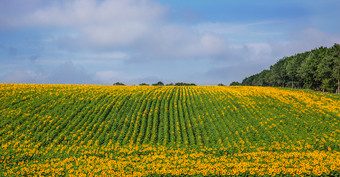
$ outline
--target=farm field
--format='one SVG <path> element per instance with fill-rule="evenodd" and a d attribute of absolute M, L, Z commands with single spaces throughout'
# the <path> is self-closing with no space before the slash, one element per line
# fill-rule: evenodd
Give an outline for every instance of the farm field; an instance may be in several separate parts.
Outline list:
<path fill-rule="evenodd" d="M 220 175 L 253 176 L 278 175 L 340 175 L 340 95 L 269 87 L 255 87 L 241 86 L 235 87 L 215 86 L 118 86 L 78 85 L 1 84 L 0 85 L 0 176 L 32 176 L 36 175 L 57 176 L 136 176 L 167 175 L 191 175 L 195 176 Z"/>

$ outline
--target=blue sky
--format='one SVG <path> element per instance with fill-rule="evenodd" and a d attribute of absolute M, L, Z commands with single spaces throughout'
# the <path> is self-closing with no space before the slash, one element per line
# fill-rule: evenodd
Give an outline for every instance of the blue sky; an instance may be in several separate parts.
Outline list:
<path fill-rule="evenodd" d="M 211 1 L 199 0 L 69 0 L 1 0 L 0 5 L 0 83 L 44 83 L 67 84 L 111 84 L 117 82 L 122 82 L 129 85 L 138 84 L 143 82 L 151 84 L 161 80 L 165 83 L 176 82 L 193 82 L 200 85 L 216 85 L 220 83 L 228 84 L 233 81 L 241 81 L 246 77 L 268 68 L 281 58 L 323 46 L 329 47 L 336 43 L 340 43 L 340 1 L 334 0 L 315 1 L 279 0 L 217 0 Z"/>

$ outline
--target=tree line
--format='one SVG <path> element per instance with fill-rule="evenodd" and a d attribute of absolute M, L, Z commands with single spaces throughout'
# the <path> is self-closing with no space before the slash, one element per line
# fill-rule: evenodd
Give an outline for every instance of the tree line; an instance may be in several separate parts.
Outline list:
<path fill-rule="evenodd" d="M 269 70 L 264 70 L 259 73 L 246 78 L 242 81 L 241 85 L 258 86 L 287 87 L 295 88 L 310 89 L 320 91 L 335 92 L 339 93 L 340 77 L 340 44 L 335 44 L 329 48 L 325 47 L 321 47 L 313 50 L 280 59 L 277 63 L 271 66 Z"/>

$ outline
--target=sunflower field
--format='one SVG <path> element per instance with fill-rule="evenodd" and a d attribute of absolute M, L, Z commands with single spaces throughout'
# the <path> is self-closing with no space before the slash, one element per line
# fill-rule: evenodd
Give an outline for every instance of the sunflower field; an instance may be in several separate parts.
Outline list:
<path fill-rule="evenodd" d="M 269 87 L 227 86 L 120 86 L 74 85 L 20 84 L 0 84 L 0 176 L 164 176 L 283 176 L 306 175 L 317 176 L 324 175 L 333 176 L 340 175 L 340 95 L 301 90 L 294 90 Z"/>

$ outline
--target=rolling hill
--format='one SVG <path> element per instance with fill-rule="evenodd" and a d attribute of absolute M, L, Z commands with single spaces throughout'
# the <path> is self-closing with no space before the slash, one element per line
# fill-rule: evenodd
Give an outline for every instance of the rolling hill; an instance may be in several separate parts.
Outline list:
<path fill-rule="evenodd" d="M 333 175 L 340 174 L 340 95 L 278 88 L 240 86 L 236 87 L 214 86 L 109 86 L 87 85 L 50 85 L 28 84 L 0 84 L 0 175 L 9 176 L 50 175 L 64 176 L 121 175 L 139 176 L 150 175 L 258 175 Z"/>

